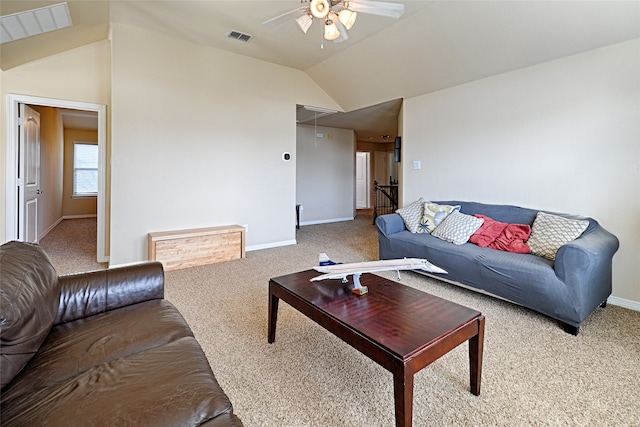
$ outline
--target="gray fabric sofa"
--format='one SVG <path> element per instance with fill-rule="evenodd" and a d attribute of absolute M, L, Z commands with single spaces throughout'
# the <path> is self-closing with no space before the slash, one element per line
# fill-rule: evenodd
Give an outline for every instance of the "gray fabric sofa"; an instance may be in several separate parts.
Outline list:
<path fill-rule="evenodd" d="M 449 274 L 433 276 L 491 294 L 536 311 L 560 321 L 567 332 L 576 335 L 582 322 L 599 306 L 605 306 L 612 289 L 612 259 L 619 246 L 619 240 L 606 230 L 594 219 L 543 211 L 571 219 L 588 219 L 589 226 L 578 239 L 561 247 L 556 254 L 555 261 L 531 254 L 519 254 L 481 247 L 469 242 L 459 245 L 447 242 L 427 233 L 412 233 L 407 230 L 401 216 L 396 213 L 379 216 L 376 220 L 379 236 L 379 259 L 390 259 L 408 257 L 425 258 L 432 263 L 446 270 Z M 494 205 L 461 201 L 434 201 L 439 204 L 461 206 L 460 212 L 470 215 L 481 214 L 502 222 L 532 225 L 538 210 L 506 205 Z"/>

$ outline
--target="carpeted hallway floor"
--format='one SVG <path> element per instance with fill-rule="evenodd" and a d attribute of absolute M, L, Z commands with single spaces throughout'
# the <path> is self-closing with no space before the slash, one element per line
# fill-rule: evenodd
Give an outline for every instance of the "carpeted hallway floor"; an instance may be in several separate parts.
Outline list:
<path fill-rule="evenodd" d="M 297 245 L 248 252 L 245 259 L 166 273 L 166 297 L 180 309 L 200 342 L 218 379 L 246 426 L 394 426 L 392 375 L 284 303 L 280 304 L 277 337 L 275 344 L 267 344 L 267 287 L 269 278 L 309 268 L 317 264 L 318 252 L 326 252 L 334 260 L 347 262 L 377 259 L 377 235 L 370 216 L 362 215 L 354 221 L 306 226 L 297 231 Z M 469 394 L 467 348 L 464 344 L 420 372 L 415 377 L 414 426 L 640 426 L 640 313 L 611 305 L 594 313 L 583 325 L 577 337 L 566 334 L 556 321 L 509 303 L 409 272 L 402 275 L 402 283 L 481 311 L 486 317 L 484 364 L 481 397 Z M 60 273 L 104 266 L 91 261 L 95 256 L 95 242 L 91 254 L 85 255 L 70 242 L 90 240 L 75 227 L 65 221 L 42 241 Z M 56 237 L 60 228 L 73 237 Z M 382 273 L 386 278 L 395 279 L 395 273 Z"/>

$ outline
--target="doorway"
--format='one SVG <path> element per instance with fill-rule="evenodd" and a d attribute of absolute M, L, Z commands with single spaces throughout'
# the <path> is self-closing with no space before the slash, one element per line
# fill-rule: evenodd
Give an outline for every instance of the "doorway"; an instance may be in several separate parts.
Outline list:
<path fill-rule="evenodd" d="M 21 104 L 68 109 L 82 110 L 96 112 L 98 116 L 98 185 L 97 208 L 97 240 L 96 257 L 98 262 L 108 262 L 107 249 L 107 223 L 106 190 L 106 105 L 22 95 L 7 94 L 7 140 L 6 181 L 6 221 L 5 232 L 6 240 L 17 239 L 19 235 L 18 224 L 25 220 L 21 216 L 25 214 L 18 204 L 19 178 L 19 134 L 17 126 Z"/>
<path fill-rule="evenodd" d="M 370 208 L 370 152 L 356 152 L 356 209 L 366 209 Z"/>

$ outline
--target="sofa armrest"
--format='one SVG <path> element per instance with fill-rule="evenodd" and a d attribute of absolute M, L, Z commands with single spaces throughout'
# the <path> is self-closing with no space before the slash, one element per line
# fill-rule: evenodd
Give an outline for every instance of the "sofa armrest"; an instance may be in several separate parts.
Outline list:
<path fill-rule="evenodd" d="M 114 309 L 154 299 L 164 299 L 164 272 L 161 262 L 148 262 L 135 265 L 68 275 L 59 276 L 58 283 L 60 294 L 60 300 L 57 316 L 54 324 L 59 324 L 101 313 Z"/>
<path fill-rule="evenodd" d="M 377 227 L 382 234 L 386 236 L 406 230 L 406 228 L 403 218 L 398 214 L 394 213 L 392 214 L 388 214 L 382 215 L 377 217 L 375 222 Z"/>
<path fill-rule="evenodd" d="M 562 246 L 557 252 L 554 267 L 557 277 L 567 284 L 578 283 L 611 281 L 611 273 L 612 259 L 619 247 L 619 239 L 600 226 L 597 225 L 575 240 Z"/>

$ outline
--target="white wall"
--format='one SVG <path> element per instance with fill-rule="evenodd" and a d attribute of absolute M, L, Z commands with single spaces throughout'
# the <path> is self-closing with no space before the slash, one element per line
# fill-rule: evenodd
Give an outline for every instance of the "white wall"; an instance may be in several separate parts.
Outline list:
<path fill-rule="evenodd" d="M 248 249 L 295 243 L 295 162 L 282 161 L 282 152 L 296 153 L 296 103 L 336 109 L 340 108 L 303 72 L 117 24 L 112 26 L 112 118 L 111 265 L 119 265 L 147 259 L 147 236 L 148 232 L 232 224 L 249 225 L 247 236 Z"/>
<path fill-rule="evenodd" d="M 355 202 L 355 133 L 351 130 L 340 129 L 325 127 L 317 127 L 310 125 L 297 125 L 296 194 L 296 204 L 300 204 L 304 207 L 300 215 L 301 225 L 348 220 L 354 218 Z M 323 137 L 317 137 L 315 133 L 321 133 Z"/>
<path fill-rule="evenodd" d="M 640 251 L 640 54 L 640 38 L 631 41 L 595 50 L 429 94 L 405 100 L 403 112 L 403 196 L 405 204 L 422 196 L 428 199 L 451 199 L 510 204 L 593 217 L 620 239 L 621 248 L 614 258 L 614 296 L 639 303 Z M 412 170 L 412 160 L 422 160 L 422 170 Z"/>

